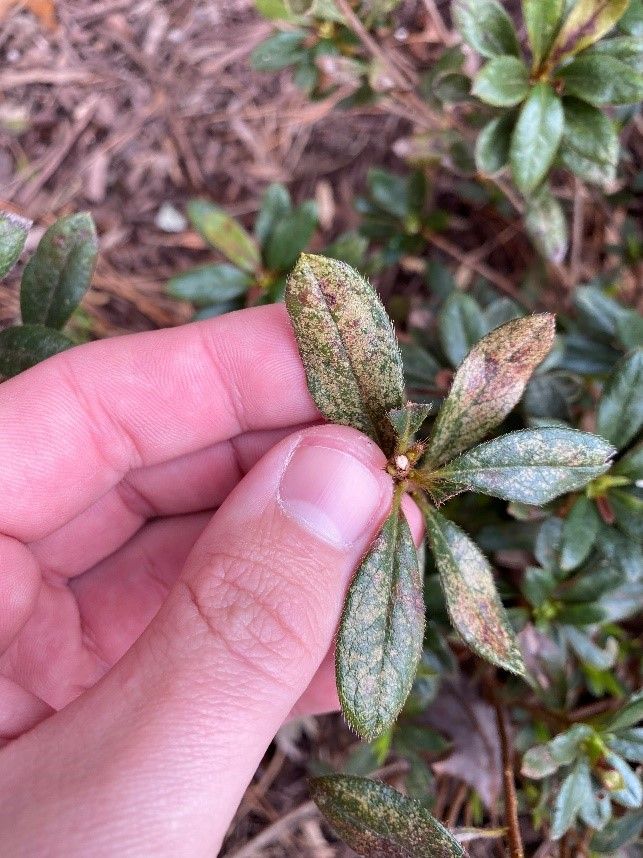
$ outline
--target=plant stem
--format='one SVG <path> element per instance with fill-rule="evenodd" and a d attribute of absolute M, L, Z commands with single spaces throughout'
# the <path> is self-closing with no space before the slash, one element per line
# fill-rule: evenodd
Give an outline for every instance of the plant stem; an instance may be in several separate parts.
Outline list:
<path fill-rule="evenodd" d="M 513 769 L 513 750 L 511 746 L 506 726 L 505 712 L 498 698 L 494 680 L 492 678 L 491 687 L 496 715 L 502 755 L 503 781 L 506 820 L 511 858 L 524 858 L 524 848 L 522 843 L 518 813 L 518 808 Z"/>

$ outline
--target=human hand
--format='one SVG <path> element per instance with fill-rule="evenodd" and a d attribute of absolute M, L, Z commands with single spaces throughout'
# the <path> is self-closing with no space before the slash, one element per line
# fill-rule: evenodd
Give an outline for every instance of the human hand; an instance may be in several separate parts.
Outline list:
<path fill-rule="evenodd" d="M 210 322 L 89 344 L 62 354 L 0 386 L 0 743 L 0 855 L 142 855 L 215 855 L 245 789 L 276 731 L 288 716 L 336 709 L 331 647 L 348 581 L 389 510 L 392 492 L 381 451 L 365 437 L 347 427 L 310 425 L 319 422 L 283 306 L 271 306 L 232 314 Z M 421 528 L 414 506 L 405 507 L 416 536 Z"/>

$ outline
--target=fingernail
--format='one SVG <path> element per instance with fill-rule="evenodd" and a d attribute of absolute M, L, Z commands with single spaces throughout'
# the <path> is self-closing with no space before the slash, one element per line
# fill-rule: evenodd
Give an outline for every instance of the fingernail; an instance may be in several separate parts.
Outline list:
<path fill-rule="evenodd" d="M 320 446 L 300 446 L 294 452 L 282 477 L 279 493 L 281 509 L 291 518 L 321 539 L 338 547 L 348 546 L 359 540 L 371 527 L 374 517 L 379 513 L 383 503 L 384 483 L 361 462 L 353 456 L 333 448 Z"/>

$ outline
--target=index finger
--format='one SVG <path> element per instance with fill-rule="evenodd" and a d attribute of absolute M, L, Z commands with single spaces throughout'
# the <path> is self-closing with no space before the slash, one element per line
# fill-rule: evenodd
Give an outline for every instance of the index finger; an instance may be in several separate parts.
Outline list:
<path fill-rule="evenodd" d="M 0 531 L 23 541 L 35 541 L 65 523 L 116 485 L 129 470 L 166 461 L 251 430 L 281 428 L 314 420 L 319 415 L 308 393 L 296 343 L 283 305 L 242 310 L 213 320 L 167 330 L 131 335 L 84 345 L 62 353 L 0 386 Z"/>

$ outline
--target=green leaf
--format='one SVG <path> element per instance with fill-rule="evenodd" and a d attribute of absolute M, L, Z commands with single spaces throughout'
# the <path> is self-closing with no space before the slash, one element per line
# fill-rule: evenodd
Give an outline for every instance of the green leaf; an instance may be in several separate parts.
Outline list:
<path fill-rule="evenodd" d="M 402 363 L 394 332 L 382 304 L 373 289 L 358 273 L 342 262 L 304 253 L 287 282 L 286 303 L 294 329 L 312 397 L 323 415 L 332 422 L 353 426 L 377 441 L 389 455 L 395 447 L 395 436 L 387 414 L 392 409 L 403 407 L 406 401 Z"/>
<path fill-rule="evenodd" d="M 264 193 L 260 209 L 255 222 L 254 233 L 259 244 L 263 246 L 278 222 L 290 213 L 292 209 L 290 194 L 285 186 L 279 183 L 271 183 Z"/>
<path fill-rule="evenodd" d="M 617 523 L 621 529 L 634 540 L 643 541 L 643 488 L 636 488 L 613 489 L 608 492 L 608 500 L 616 518 Z"/>
<path fill-rule="evenodd" d="M 22 275 L 20 300 L 23 323 L 28 324 L 41 324 L 51 328 L 62 328 L 78 305 L 90 285 L 98 253 L 98 244 L 94 223 L 89 213 L 78 213 L 57 220 L 43 235 L 34 254 L 25 267 Z"/>
<path fill-rule="evenodd" d="M 616 463 L 612 471 L 614 475 L 624 476 L 635 482 L 643 479 L 643 440 Z"/>
<path fill-rule="evenodd" d="M 581 806 L 592 796 L 593 791 L 588 760 L 583 757 L 577 761 L 571 773 L 564 779 L 557 797 L 553 814 L 551 836 L 552 840 L 558 840 L 573 826 Z"/>
<path fill-rule="evenodd" d="M 582 664 L 590 666 L 600 671 L 607 671 L 614 667 L 617 651 L 609 648 L 602 649 L 593 642 L 591 638 L 573 625 L 567 625 L 560 631 Z M 583 626 L 602 621 L 603 615 L 599 605 L 571 605 L 563 609 L 558 618 L 559 622 L 564 622 L 565 612 L 573 611 L 576 625 Z"/>
<path fill-rule="evenodd" d="M 425 199 L 426 187 L 423 178 L 417 186 L 418 173 L 415 177 L 415 182 L 411 182 L 409 177 L 399 176 L 379 168 L 374 168 L 368 171 L 367 182 L 370 195 L 379 208 L 402 221 L 409 215 L 416 214 L 422 209 Z"/>
<path fill-rule="evenodd" d="M 536 746 L 527 751 L 524 756 L 521 768 L 522 774 L 533 779 L 542 779 L 557 771 L 560 767 L 569 765 L 575 760 L 581 744 L 595 734 L 589 726 L 582 724 L 577 724 L 545 744 Z"/>
<path fill-rule="evenodd" d="M 460 72 L 447 72 L 435 77 L 432 88 L 434 95 L 442 102 L 449 104 L 464 101 L 469 98 L 471 91 L 471 79 L 466 75 Z"/>
<path fill-rule="evenodd" d="M 556 63 L 567 57 L 577 53 L 595 43 L 606 33 L 613 28 L 629 6 L 629 0 L 578 0 L 566 19 L 556 39 L 551 52 L 552 61 Z"/>
<path fill-rule="evenodd" d="M 466 42 L 481 55 L 488 58 L 505 55 L 520 56 L 520 50 L 516 33 L 511 18 L 501 4 L 493 0 L 453 0 L 451 11 L 455 26 Z"/>
<path fill-rule="evenodd" d="M 597 432 L 609 440 L 619 449 L 624 448 L 637 434 L 643 425 L 643 349 L 638 349 L 621 359 L 614 369 L 605 386 L 597 411 Z"/>
<path fill-rule="evenodd" d="M 4 277 L 13 267 L 18 260 L 23 249 L 32 222 L 13 213 L 0 210 L 0 278 Z"/>
<path fill-rule="evenodd" d="M 618 853 L 621 847 L 630 841 L 639 837 L 643 827 L 643 810 L 637 810 L 632 813 L 628 813 L 617 819 L 612 819 L 603 830 L 595 834 L 591 841 L 591 849 L 598 853 L 612 856 Z"/>
<path fill-rule="evenodd" d="M 509 160 L 511 137 L 516 117 L 514 111 L 509 111 L 491 120 L 480 132 L 477 139 L 475 149 L 475 163 L 479 172 L 491 175 L 499 171 L 506 166 Z"/>
<path fill-rule="evenodd" d="M 402 409 L 394 409 L 388 412 L 388 416 L 397 436 L 404 444 L 408 445 L 417 431 L 419 430 L 430 412 L 431 406 L 426 404 L 420 404 L 408 402 Z"/>
<path fill-rule="evenodd" d="M 410 387 L 424 387 L 429 386 L 433 383 L 436 373 L 440 371 L 441 366 L 430 353 L 415 343 L 400 343 L 400 351 L 402 356 L 406 381 Z"/>
<path fill-rule="evenodd" d="M 447 484 L 443 490 L 449 493 L 465 490 L 481 492 L 507 500 L 535 505 L 543 505 L 562 494 L 581 488 L 594 478 L 607 471 L 610 464 L 609 459 L 616 451 L 599 436 L 570 429 L 552 427 L 511 432 L 471 449 L 432 476 Z"/>
<path fill-rule="evenodd" d="M 190 222 L 208 244 L 219 251 L 235 265 L 250 273 L 257 273 L 261 266 L 260 251 L 255 241 L 239 223 L 222 209 L 204 200 L 196 199 L 190 201 L 187 206 L 187 212 Z"/>
<path fill-rule="evenodd" d="M 611 799 L 608 793 L 593 792 L 581 807 L 579 811 L 580 819 L 587 825 L 595 830 L 599 830 L 605 827 L 612 815 Z"/>
<path fill-rule="evenodd" d="M 575 289 L 573 297 L 573 304 L 583 328 L 587 328 L 592 332 L 600 335 L 602 339 L 611 340 L 617 336 L 618 322 L 627 312 L 619 303 L 605 293 L 601 288 L 591 286 L 580 286 Z M 592 347 L 596 344 L 591 342 Z"/>
<path fill-rule="evenodd" d="M 619 30 L 634 36 L 643 37 L 643 4 L 642 0 L 632 0 L 619 22 Z"/>
<path fill-rule="evenodd" d="M 623 730 L 616 736 L 611 736 L 607 741 L 608 746 L 615 752 L 627 759 L 636 762 L 643 763 L 643 728 L 634 728 L 627 730 Z"/>
<path fill-rule="evenodd" d="M 457 368 L 462 362 L 472 347 L 481 339 L 485 332 L 485 326 L 484 317 L 478 303 L 470 296 L 456 290 L 446 299 L 438 317 L 438 330 L 442 347 L 451 364 Z"/>
<path fill-rule="evenodd" d="M 286 20 L 292 17 L 286 5 L 285 0 L 254 0 L 255 5 L 260 14 L 271 20 Z"/>
<path fill-rule="evenodd" d="M 305 33 L 299 29 L 294 31 L 280 32 L 261 43 L 252 51 L 250 58 L 251 65 L 255 70 L 265 72 L 277 71 L 297 63 L 304 55 L 304 45 Z"/>
<path fill-rule="evenodd" d="M 598 42 L 585 52 L 582 56 L 607 55 L 627 64 L 635 70 L 639 72 L 643 72 L 643 54 L 642 50 L 641 37 L 631 36 L 619 36 L 609 39 L 604 39 Z"/>
<path fill-rule="evenodd" d="M 565 94 L 575 96 L 596 106 L 607 105 L 636 104 L 643 96 L 643 76 L 629 65 L 611 56 L 599 53 L 579 56 L 559 71 L 558 78 L 563 82 Z"/>
<path fill-rule="evenodd" d="M 46 359 L 74 345 L 70 339 L 58 331 L 39 325 L 28 325 L 11 327 L 0 331 L 0 381 L 10 378 Z"/>
<path fill-rule="evenodd" d="M 600 111 L 585 102 L 571 98 L 565 98 L 563 102 L 565 121 L 565 125 L 558 156 L 562 164 L 585 181 L 603 186 L 614 181 L 618 162 L 619 148 L 618 136 L 614 123 Z"/>
<path fill-rule="evenodd" d="M 373 739 L 392 725 L 402 708 L 411 688 L 421 653 L 424 630 L 424 605 L 417 551 L 407 522 L 397 504 L 394 508 L 357 572 L 348 593 L 339 629 L 336 650 L 337 687 L 343 713 L 350 727 L 367 740 Z"/>
<path fill-rule="evenodd" d="M 466 858 L 464 850 L 445 828 L 431 816 L 422 804 L 399 793 L 383 783 L 362 778 L 335 775 L 311 780 L 310 789 L 314 801 L 339 835 L 357 854 L 383 858 Z"/>
<path fill-rule="evenodd" d="M 611 791 L 610 795 L 612 799 L 624 807 L 635 809 L 640 807 L 643 801 L 643 785 L 637 775 L 623 758 L 613 752 L 609 752 L 605 754 L 605 762 L 620 774 L 624 784 L 622 789 Z"/>
<path fill-rule="evenodd" d="M 555 263 L 561 263 L 566 255 L 568 244 L 568 234 L 567 221 L 562 207 L 546 182 L 541 187 L 527 199 L 525 215 L 525 227 L 536 248 L 544 258 Z"/>
<path fill-rule="evenodd" d="M 323 255 L 342 261 L 354 268 L 358 269 L 364 267 L 369 244 L 368 239 L 364 236 L 355 231 L 349 231 L 340 235 L 323 250 Z"/>
<path fill-rule="evenodd" d="M 530 94 L 522 106 L 512 136 L 510 150 L 510 162 L 513 176 L 518 188 L 527 195 L 538 186 L 547 173 L 555 157 L 563 133 L 564 117 L 562 103 L 550 85 L 546 83 L 539 83 L 532 87 Z"/>
<path fill-rule="evenodd" d="M 635 310 L 627 311 L 618 319 L 616 324 L 618 339 L 623 346 L 627 349 L 633 349 L 643 345 L 643 317 Z"/>
<path fill-rule="evenodd" d="M 295 263 L 301 252 L 308 244 L 316 228 L 318 218 L 316 204 L 312 201 L 306 201 L 282 218 L 274 227 L 265 244 L 265 258 L 268 268 L 275 271 L 289 271 Z"/>
<path fill-rule="evenodd" d="M 310 12 L 315 4 L 315 0 L 285 0 L 286 6 L 293 15 L 303 15 Z"/>
<path fill-rule="evenodd" d="M 440 579 L 452 625 L 471 649 L 483 658 L 513 673 L 524 674 L 524 666 L 518 644 L 497 591 L 491 567 L 483 554 L 465 532 L 426 504 L 423 508 L 430 546 L 440 574 Z"/>
<path fill-rule="evenodd" d="M 548 314 L 538 314 L 508 322 L 484 337 L 470 352 L 456 373 L 450 392 L 435 421 L 427 451 L 427 462 L 434 467 L 441 464 L 479 440 L 500 424 L 518 402 L 532 373 L 552 347 L 555 330 L 554 316 Z"/>
<path fill-rule="evenodd" d="M 252 278 L 247 274 L 234 266 L 226 263 L 195 267 L 168 280 L 167 290 L 169 294 L 176 298 L 191 302 L 199 307 L 230 301 L 241 297 L 246 293 L 252 282 Z"/>
<path fill-rule="evenodd" d="M 563 571 L 570 571 L 581 565 L 588 556 L 596 539 L 600 526 L 600 519 L 595 504 L 583 495 L 576 500 L 565 521 L 563 528 L 563 540 L 561 552 L 560 566 Z"/>
<path fill-rule="evenodd" d="M 472 93 L 486 103 L 498 107 L 507 107 L 516 105 L 523 101 L 529 92 L 529 73 L 527 68 L 521 60 L 514 56 L 500 56 L 492 59 L 484 66 L 475 78 Z"/>
<path fill-rule="evenodd" d="M 522 0 L 522 12 L 528 35 L 533 59 L 533 69 L 538 68 L 547 55 L 555 37 L 563 12 L 564 5 L 563 0 Z"/>

